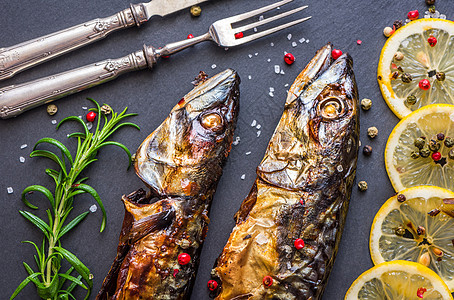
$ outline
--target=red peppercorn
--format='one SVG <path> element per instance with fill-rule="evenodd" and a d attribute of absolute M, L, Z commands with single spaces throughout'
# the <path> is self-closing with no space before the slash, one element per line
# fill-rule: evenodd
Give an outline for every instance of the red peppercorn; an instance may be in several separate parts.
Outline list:
<path fill-rule="evenodd" d="M 439 161 L 441 158 L 441 156 L 440 152 L 436 152 L 432 153 L 432 159 L 435 161 Z"/>
<path fill-rule="evenodd" d="M 96 117 L 96 113 L 92 111 L 91 110 L 88 114 L 87 112 L 86 119 L 88 122 L 92 122 L 94 121 Z"/>
<path fill-rule="evenodd" d="M 337 49 L 333 49 L 331 54 L 332 54 L 333 59 L 335 60 L 339 58 L 343 53 L 342 51 Z"/>
<path fill-rule="evenodd" d="M 431 36 L 427 39 L 427 40 L 430 46 L 433 47 L 437 44 L 437 39 L 435 37 Z"/>
<path fill-rule="evenodd" d="M 187 37 L 187 39 L 191 39 L 195 37 L 191 34 L 190 33 Z"/>
<path fill-rule="evenodd" d="M 417 297 L 419 298 L 423 298 L 424 293 L 428 290 L 427 289 L 422 287 L 420 287 L 419 289 L 418 287 L 417 293 Z"/>
<path fill-rule="evenodd" d="M 173 274 L 174 279 L 179 272 L 179 269 L 174 269 Z"/>
<path fill-rule="evenodd" d="M 295 57 L 290 53 L 288 53 L 284 55 L 284 60 L 286 64 L 290 65 L 294 63 L 295 59 Z"/>
<path fill-rule="evenodd" d="M 431 85 L 429 80 L 427 79 L 423 79 L 419 82 L 419 86 L 422 90 L 426 90 L 430 89 L 430 87 Z"/>
<path fill-rule="evenodd" d="M 217 289 L 218 285 L 217 281 L 213 280 L 209 280 L 207 284 L 208 287 L 210 291 L 213 291 Z"/>
<path fill-rule="evenodd" d="M 305 244 L 303 239 L 299 239 L 299 238 L 295 240 L 294 243 L 295 248 L 298 250 L 302 249 L 305 245 Z"/>
<path fill-rule="evenodd" d="M 190 255 L 186 253 L 181 253 L 180 255 L 179 253 L 178 259 L 178 263 L 181 265 L 185 265 L 189 263 L 191 259 Z"/>
<path fill-rule="evenodd" d="M 263 284 L 265 287 L 265 288 L 269 287 L 273 284 L 273 280 L 271 276 L 265 276 L 263 279 Z"/>
<path fill-rule="evenodd" d="M 414 10 L 409 12 L 408 13 L 407 15 L 408 19 L 413 20 L 415 20 L 419 18 L 419 14 L 418 10 Z"/>
<path fill-rule="evenodd" d="M 357 43 L 359 45 L 363 44 L 362 43 L 362 40 L 359 40 L 358 38 Z"/>
<path fill-rule="evenodd" d="M 238 39 L 243 38 L 244 35 L 243 32 L 239 32 L 235 34 L 235 38 Z"/>

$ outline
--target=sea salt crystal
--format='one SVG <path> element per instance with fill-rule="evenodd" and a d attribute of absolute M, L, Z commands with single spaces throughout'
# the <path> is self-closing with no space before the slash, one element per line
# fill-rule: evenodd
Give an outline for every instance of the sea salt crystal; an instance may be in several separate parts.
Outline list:
<path fill-rule="evenodd" d="M 20 146 L 20 149 L 24 149 L 28 147 L 28 145 L 26 144 L 24 144 Z"/>
<path fill-rule="evenodd" d="M 259 21 L 260 21 L 264 20 L 264 16 L 262 15 L 260 16 L 259 17 Z"/>
<path fill-rule="evenodd" d="M 230 49 L 226 47 L 224 50 L 227 51 Z"/>
<path fill-rule="evenodd" d="M 257 29 L 257 28 L 254 27 L 253 30 L 255 32 L 259 31 Z"/>
<path fill-rule="evenodd" d="M 242 179 L 240 180 L 244 180 L 245 178 L 245 174 L 242 174 L 240 178 Z"/>
<path fill-rule="evenodd" d="M 213 69 L 215 69 L 217 66 L 218 65 L 214 64 L 210 67 Z"/>
<path fill-rule="evenodd" d="M 251 58 L 254 56 L 252 54 L 248 54 L 248 57 Z"/>
<path fill-rule="evenodd" d="M 13 192 L 13 188 L 11 187 L 7 187 L 7 190 L 8 194 L 12 194 Z"/>
<path fill-rule="evenodd" d="M 88 130 L 91 130 L 93 126 L 93 123 L 91 122 L 87 122 L 86 125 Z"/>
<path fill-rule="evenodd" d="M 281 75 L 285 75 L 285 73 L 282 69 L 280 72 Z"/>
<path fill-rule="evenodd" d="M 25 158 L 22 156 L 20 156 L 19 159 L 20 162 L 23 163 L 25 162 Z"/>
<path fill-rule="evenodd" d="M 308 39 L 304 42 L 309 43 L 309 39 Z"/>
<path fill-rule="evenodd" d="M 250 155 L 251 153 L 251 151 L 249 151 L 244 154 L 246 155 Z"/>
<path fill-rule="evenodd" d="M 248 79 L 251 80 L 252 78 L 252 76 L 250 75 L 248 75 Z"/>
<path fill-rule="evenodd" d="M 274 45 L 273 41 L 272 43 L 271 41 L 270 46 L 273 47 Z"/>
<path fill-rule="evenodd" d="M 51 122 L 53 125 L 57 124 L 57 121 L 56 120 L 52 120 Z"/>
<path fill-rule="evenodd" d="M 298 41 L 301 43 L 305 42 L 305 38 L 302 38 Z"/>
<path fill-rule="evenodd" d="M 87 110 L 88 108 L 84 106 L 82 108 L 83 110 Z"/>
<path fill-rule="evenodd" d="M 276 74 L 279 74 L 280 70 L 280 66 L 278 65 L 274 65 L 274 70 Z"/>
<path fill-rule="evenodd" d="M 288 87 L 290 85 L 288 83 L 284 85 L 284 87 Z"/>
<path fill-rule="evenodd" d="M 257 52 L 253 55 L 257 56 L 258 54 L 258 52 Z"/>
<path fill-rule="evenodd" d="M 361 148 L 362 143 L 361 145 L 361 141 L 359 141 L 359 145 Z"/>
<path fill-rule="evenodd" d="M 287 39 L 290 40 L 292 39 L 292 34 L 288 34 Z"/>
<path fill-rule="evenodd" d="M 252 127 L 255 127 L 257 123 L 258 122 L 254 119 L 251 124 Z"/>
<path fill-rule="evenodd" d="M 270 87 L 269 90 L 270 92 L 274 92 L 276 90 L 272 87 Z"/>
<path fill-rule="evenodd" d="M 238 145 L 240 141 L 240 137 L 238 135 L 232 143 L 234 145 Z"/>
<path fill-rule="evenodd" d="M 97 211 L 97 207 L 94 203 L 92 206 L 90 206 L 89 210 L 93 213 Z"/>
<path fill-rule="evenodd" d="M 268 62 L 270 62 L 272 60 L 268 58 L 267 61 Z"/>
<path fill-rule="evenodd" d="M 274 97 L 274 93 L 273 92 L 269 92 L 269 96 L 272 97 Z"/>
<path fill-rule="evenodd" d="M 261 233 L 257 235 L 255 239 L 256 243 L 258 243 L 260 245 L 266 244 L 268 242 L 268 238 L 262 233 Z"/>
<path fill-rule="evenodd" d="M 261 127 L 261 125 L 259 123 L 256 127 L 256 129 L 260 129 Z"/>
<path fill-rule="evenodd" d="M 257 133 L 257 138 L 260 136 L 261 132 L 261 130 L 258 130 Z"/>
<path fill-rule="evenodd" d="M 297 43 L 296 42 L 292 42 L 291 46 L 292 44 L 292 47 L 296 47 L 297 45 Z"/>
<path fill-rule="evenodd" d="M 439 18 L 442 19 L 446 19 L 446 15 L 444 14 L 440 14 Z"/>

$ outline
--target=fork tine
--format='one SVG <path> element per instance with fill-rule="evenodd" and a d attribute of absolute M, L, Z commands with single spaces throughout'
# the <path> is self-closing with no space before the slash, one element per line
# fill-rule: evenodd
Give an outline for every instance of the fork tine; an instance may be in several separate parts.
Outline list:
<path fill-rule="evenodd" d="M 238 45 L 249 42 L 256 39 L 263 37 L 276 32 L 287 28 L 296 25 L 312 18 L 312 16 L 311 16 L 304 18 L 290 22 L 287 23 L 273 28 L 247 36 L 243 38 L 235 40 L 237 41 L 236 45 Z"/>
<path fill-rule="evenodd" d="M 234 16 L 224 19 L 224 21 L 232 23 L 235 23 L 254 16 L 268 11 L 288 3 L 293 1 L 295 0 L 285 0 L 278 2 L 258 9 L 248 12 Z"/>
<path fill-rule="evenodd" d="M 247 30 L 251 29 L 255 27 L 258 27 L 265 24 L 279 19 L 293 14 L 303 10 L 307 8 L 308 6 L 306 5 L 280 14 L 273 16 L 257 22 L 253 23 L 237 28 L 234 29 L 235 32 L 243 32 Z"/>

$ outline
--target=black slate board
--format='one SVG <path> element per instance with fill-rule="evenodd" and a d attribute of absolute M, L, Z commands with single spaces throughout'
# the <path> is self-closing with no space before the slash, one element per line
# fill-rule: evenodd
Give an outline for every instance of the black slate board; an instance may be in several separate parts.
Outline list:
<path fill-rule="evenodd" d="M 0 252 L 1 282 L 0 299 L 7 299 L 26 276 L 22 261 L 33 265 L 34 248 L 20 242 L 30 240 L 40 243 L 42 235 L 17 212 L 26 208 L 20 200 L 21 191 L 28 185 L 37 184 L 54 187 L 43 169 L 53 166 L 48 160 L 28 157 L 34 144 L 38 139 L 46 136 L 56 138 L 74 147 L 74 143 L 66 140 L 66 135 L 77 129 L 77 125 L 66 125 L 57 131 L 51 121 L 59 121 L 69 115 L 86 115 L 82 107 L 92 105 L 84 98 L 89 97 L 110 104 L 116 111 L 128 105 L 131 112 L 140 113 L 134 120 L 143 129 L 139 132 L 129 127 L 115 134 L 115 139 L 135 151 L 143 139 L 159 125 L 177 101 L 191 89 L 191 81 L 201 69 L 212 75 L 228 67 L 236 69 L 242 78 L 241 91 L 241 112 L 236 134 L 241 137 L 241 143 L 233 148 L 217 191 L 211 211 L 210 229 L 202 251 L 201 262 L 191 299 L 208 299 L 206 284 L 212 266 L 224 245 L 234 224 L 233 216 L 255 179 L 255 168 L 261 160 L 268 141 L 281 115 L 286 95 L 286 83 L 290 84 L 316 51 L 328 41 L 333 42 L 335 47 L 349 52 L 354 59 L 356 76 L 361 98 L 367 97 L 373 99 L 373 108 L 367 112 L 361 111 L 361 139 L 363 145 L 369 144 L 375 149 L 371 157 L 359 155 L 357 180 L 367 180 L 370 189 L 362 194 L 354 187 L 348 216 L 337 259 L 323 299 L 342 299 L 347 289 L 357 276 L 372 266 L 368 248 L 369 231 L 373 217 L 385 200 L 394 193 L 386 174 L 383 161 L 383 153 L 387 137 L 398 120 L 388 108 L 382 98 L 375 78 L 380 51 L 385 41 L 382 30 L 396 19 L 405 19 L 408 10 L 418 9 L 422 14 L 427 8 L 423 0 L 401 1 L 392 0 L 372 1 L 349 0 L 339 1 L 296 1 L 310 6 L 302 15 L 312 15 L 313 19 L 300 25 L 263 39 L 228 51 L 208 43 L 196 46 L 161 62 L 153 71 L 142 71 L 125 75 L 114 81 L 57 101 L 59 112 L 53 118 L 47 115 L 45 106 L 30 111 L 14 119 L 0 120 L 0 197 L 2 205 L 0 212 L 0 230 L 2 245 Z M 156 46 L 186 38 L 188 34 L 203 34 L 213 21 L 275 2 L 271 0 L 252 1 L 220 0 L 202 4 L 202 17 L 191 18 L 188 8 L 165 18 L 157 17 L 141 28 L 135 28 L 115 33 L 107 39 L 24 72 L 9 80 L 0 82 L 0 86 L 20 83 L 105 59 L 119 57 L 140 49 L 144 43 Z M 122 150 L 112 147 L 99 152 L 99 161 L 84 173 L 91 178 L 87 181 L 101 194 L 108 216 L 107 227 L 104 233 L 99 233 L 101 214 L 99 210 L 91 215 L 76 229 L 63 239 L 64 246 L 76 254 L 95 273 L 93 299 L 115 256 L 119 232 L 123 218 L 123 208 L 119 197 L 144 186 L 132 170 L 127 171 L 127 160 Z M 128 6 L 128 1 L 112 0 L 85 1 L 53 0 L 3 0 L 0 12 L 0 47 L 6 47 L 89 20 L 114 14 Z M 450 0 L 437 0 L 437 8 L 451 19 L 454 15 L 454 7 Z M 75 212 L 85 211 L 95 202 L 89 196 L 79 196 L 77 200 Z M 16 299 L 38 299 L 34 287 L 30 284 Z M 47 203 L 38 195 L 32 195 L 32 201 L 41 207 L 37 215 L 44 216 Z M 286 66 L 283 61 L 284 51 L 292 52 L 297 59 L 294 65 Z M 366 130 L 369 126 L 378 126 L 379 134 L 375 140 L 368 140 Z M 255 119 L 261 126 L 261 136 L 257 138 L 257 130 L 249 125 Z M 273 70 L 276 63 L 283 68 L 285 75 L 276 75 Z M 275 89 L 273 98 L 268 95 L 270 86 Z M 7 194 L 7 186 L 15 189 L 13 194 Z M 19 156 L 26 157 L 25 163 L 19 163 Z M 299 43 L 300 38 L 308 39 L 309 43 Z M 28 144 L 27 148 L 21 150 L 21 144 Z M 298 47 L 291 47 L 294 40 Z M 356 45 L 359 38 L 363 44 Z"/>

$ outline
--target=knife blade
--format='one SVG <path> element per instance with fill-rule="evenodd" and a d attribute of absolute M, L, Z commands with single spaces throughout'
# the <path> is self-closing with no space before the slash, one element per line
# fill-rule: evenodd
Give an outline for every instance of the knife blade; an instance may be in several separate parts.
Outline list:
<path fill-rule="evenodd" d="M 0 80 L 7 79 L 22 71 L 59 56 L 104 38 L 109 34 L 120 29 L 127 28 L 135 26 L 139 27 L 154 15 L 165 16 L 193 5 L 207 1 L 208 0 L 153 0 L 146 3 L 133 4 L 128 8 L 113 15 L 108 17 L 95 19 L 42 37 L 37 38 L 9 47 L 0 49 Z"/>

